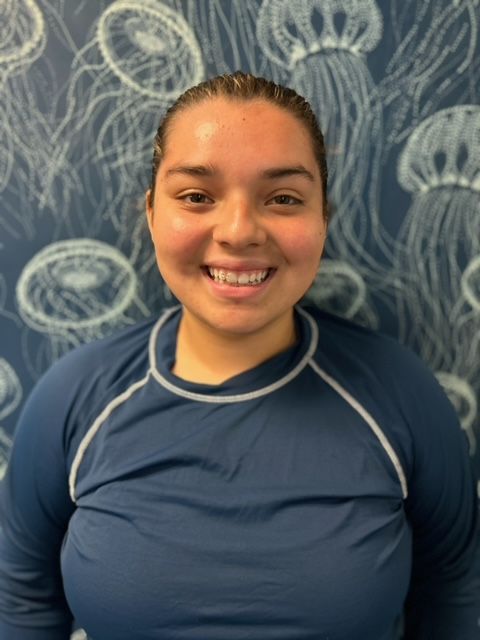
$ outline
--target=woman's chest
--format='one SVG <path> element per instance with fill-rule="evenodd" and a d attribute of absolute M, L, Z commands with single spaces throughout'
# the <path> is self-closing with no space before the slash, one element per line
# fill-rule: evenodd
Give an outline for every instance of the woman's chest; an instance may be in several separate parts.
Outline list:
<path fill-rule="evenodd" d="M 289 414 L 288 407 L 264 410 L 260 407 L 249 413 L 244 406 L 234 415 L 217 410 L 210 417 L 182 427 L 182 420 L 163 425 L 164 433 L 147 435 L 147 425 L 137 422 L 136 435 L 144 440 L 120 444 L 124 431 L 115 427 L 105 432 L 85 461 L 76 512 L 71 520 L 62 555 L 65 590 L 74 615 L 94 640 L 166 639 L 171 640 L 278 640 L 284 639 L 392 640 L 392 627 L 401 612 L 410 577 L 410 532 L 404 515 L 400 488 L 379 445 L 351 411 L 328 411 L 315 423 L 307 411 L 302 421 Z"/>

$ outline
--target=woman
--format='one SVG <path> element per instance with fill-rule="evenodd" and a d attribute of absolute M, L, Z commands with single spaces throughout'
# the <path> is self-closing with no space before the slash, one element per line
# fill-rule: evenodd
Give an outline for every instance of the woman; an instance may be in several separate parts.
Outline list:
<path fill-rule="evenodd" d="M 211 80 L 186 92 L 168 112 L 156 135 L 152 183 L 147 195 L 147 215 L 160 272 L 181 304 L 160 317 L 69 353 L 45 375 L 26 404 L 17 432 L 2 498 L 3 528 L 0 556 L 0 637 L 19 640 L 66 640 L 73 615 L 92 639 L 273 640 L 393 640 L 404 613 L 407 640 L 479 638 L 480 596 L 474 557 L 478 548 L 477 503 L 466 447 L 453 410 L 431 375 L 415 357 L 392 340 L 319 311 L 296 306 L 316 275 L 327 231 L 326 170 L 323 138 L 308 104 L 293 91 L 240 72 Z"/>

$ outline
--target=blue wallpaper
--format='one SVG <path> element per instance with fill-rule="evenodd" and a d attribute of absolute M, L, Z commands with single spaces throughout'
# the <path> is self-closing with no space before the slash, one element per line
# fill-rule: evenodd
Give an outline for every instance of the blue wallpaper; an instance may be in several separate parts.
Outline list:
<path fill-rule="evenodd" d="M 0 477 L 4 471 L 16 419 L 27 394 L 42 372 L 65 351 L 158 311 L 172 297 L 158 276 L 144 218 L 144 194 L 149 178 L 152 140 L 161 114 L 182 90 L 210 75 L 242 69 L 291 85 L 310 99 L 326 133 L 331 177 L 330 198 L 334 208 L 326 256 L 309 296 L 318 305 L 365 325 L 381 329 L 413 348 L 430 365 L 457 409 L 476 464 L 480 469 L 479 373 L 480 349 L 480 48 L 478 40 L 479 0 L 104 0 L 2 0 L 0 10 Z"/>

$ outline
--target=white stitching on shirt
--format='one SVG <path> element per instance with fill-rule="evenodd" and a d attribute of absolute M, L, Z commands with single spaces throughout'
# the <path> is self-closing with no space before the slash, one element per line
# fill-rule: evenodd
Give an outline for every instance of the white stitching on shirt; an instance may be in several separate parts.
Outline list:
<path fill-rule="evenodd" d="M 402 490 L 403 498 L 406 499 L 408 495 L 408 490 L 406 476 L 398 457 L 385 434 L 372 416 L 344 387 L 328 374 L 312 359 L 310 365 L 318 375 L 338 393 L 365 421 L 377 437 L 394 467 L 398 477 Z"/>
<path fill-rule="evenodd" d="M 144 378 L 134 383 L 122 393 L 109 402 L 103 410 L 97 417 L 82 439 L 73 460 L 69 476 L 69 491 L 72 502 L 76 503 L 75 488 L 78 472 L 80 466 L 86 451 L 102 424 L 118 406 L 127 400 L 140 388 L 146 384 L 150 375 L 149 371 Z"/>
<path fill-rule="evenodd" d="M 308 320 L 312 332 L 310 344 L 305 354 L 298 364 L 287 374 L 279 379 L 275 382 L 269 385 L 248 393 L 229 395 L 212 395 L 196 393 L 185 390 L 169 382 L 157 369 L 155 348 L 157 336 L 160 329 L 166 321 L 178 307 L 167 311 L 160 319 L 152 331 L 149 346 L 149 354 L 151 370 L 153 377 L 166 389 L 175 394 L 194 401 L 219 404 L 246 401 L 258 398 L 273 392 L 286 385 L 293 379 L 307 366 L 317 347 L 318 341 L 318 329 L 316 324 L 312 317 L 303 309 L 296 307 L 296 310 Z"/>

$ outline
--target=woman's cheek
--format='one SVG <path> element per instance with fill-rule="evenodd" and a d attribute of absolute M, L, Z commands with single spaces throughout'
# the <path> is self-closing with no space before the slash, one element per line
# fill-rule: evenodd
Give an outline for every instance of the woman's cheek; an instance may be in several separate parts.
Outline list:
<path fill-rule="evenodd" d="M 319 263 L 323 251 L 325 236 L 322 229 L 314 228 L 309 228 L 304 225 L 299 225 L 290 229 L 285 236 L 285 251 L 290 257 L 291 261 L 302 262 L 306 264 L 310 264 L 316 269 Z"/>
<path fill-rule="evenodd" d="M 164 256 L 168 258 L 175 258 L 180 257 L 183 261 L 193 256 L 194 252 L 198 251 L 202 243 L 202 237 L 201 226 L 197 218 L 188 217 L 180 215 L 172 214 L 163 224 L 160 220 L 156 235 L 157 240 L 156 244 L 157 256 L 160 259 Z"/>

